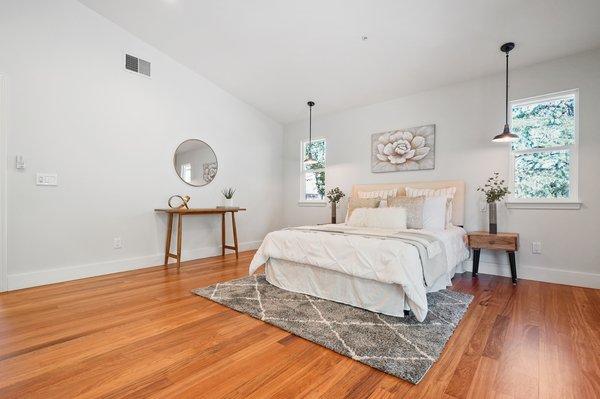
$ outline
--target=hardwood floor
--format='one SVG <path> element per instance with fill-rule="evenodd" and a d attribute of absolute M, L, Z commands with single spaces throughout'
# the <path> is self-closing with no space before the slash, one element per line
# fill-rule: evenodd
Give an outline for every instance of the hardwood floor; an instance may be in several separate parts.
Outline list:
<path fill-rule="evenodd" d="M 190 293 L 191 289 L 246 275 L 253 252 L 243 252 L 238 260 L 232 255 L 182 263 L 181 271 L 156 267 L 0 294 L 0 398 L 85 398 L 102 397 L 179 398 L 262 397 L 451 398 L 600 398 L 600 290 L 596 290 L 522 280 L 514 288 L 509 278 L 481 275 L 475 281 L 467 274 L 455 277 L 453 290 L 475 294 L 474 300 L 439 360 L 420 384 L 414 385 L 385 374 L 274 327 Z"/>

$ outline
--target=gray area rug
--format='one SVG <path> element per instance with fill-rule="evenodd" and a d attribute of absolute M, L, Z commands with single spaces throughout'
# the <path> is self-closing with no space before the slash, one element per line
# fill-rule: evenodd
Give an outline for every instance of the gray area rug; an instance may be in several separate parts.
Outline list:
<path fill-rule="evenodd" d="M 375 368 L 413 383 L 418 383 L 439 357 L 446 343 L 465 313 L 472 299 L 472 295 L 445 290 L 428 294 L 429 313 L 423 323 L 418 322 L 411 313 L 408 317 L 401 318 L 384 315 L 347 305 L 281 289 L 268 283 L 263 274 L 220 283 L 208 287 L 192 290 L 196 294 L 279 327 L 296 335 Z"/>

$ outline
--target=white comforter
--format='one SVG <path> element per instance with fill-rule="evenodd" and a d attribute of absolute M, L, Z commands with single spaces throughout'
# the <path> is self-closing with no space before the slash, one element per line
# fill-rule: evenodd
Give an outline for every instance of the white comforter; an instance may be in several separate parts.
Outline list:
<path fill-rule="evenodd" d="M 367 238 L 360 235 L 346 235 L 315 231 L 305 232 L 294 230 L 280 230 L 268 234 L 252 260 L 249 270 L 251 275 L 270 258 L 282 259 L 314 266 L 340 272 L 357 277 L 374 280 L 385 283 L 401 285 L 411 305 L 411 309 L 419 321 L 424 320 L 428 309 L 423 272 L 418 250 L 412 245 L 396 239 L 385 239 L 386 234 L 392 235 L 398 231 L 364 229 L 364 233 L 375 237 Z M 337 225 L 336 229 L 348 228 L 343 225 Z M 351 229 L 356 233 L 356 228 Z"/>

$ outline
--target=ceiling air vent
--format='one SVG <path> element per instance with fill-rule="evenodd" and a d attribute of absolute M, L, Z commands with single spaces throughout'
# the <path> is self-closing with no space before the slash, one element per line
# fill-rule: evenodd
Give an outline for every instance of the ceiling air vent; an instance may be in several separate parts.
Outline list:
<path fill-rule="evenodd" d="M 151 76 L 151 64 L 150 62 L 133 56 L 126 53 L 125 62 L 125 68 L 133 72 L 142 74 L 146 76 Z"/>

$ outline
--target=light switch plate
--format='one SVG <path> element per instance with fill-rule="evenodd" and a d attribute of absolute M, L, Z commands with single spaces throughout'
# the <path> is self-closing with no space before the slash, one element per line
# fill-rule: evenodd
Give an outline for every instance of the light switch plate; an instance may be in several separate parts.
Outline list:
<path fill-rule="evenodd" d="M 532 242 L 532 253 L 535 254 L 541 254 L 542 250 L 541 246 L 541 242 L 535 241 L 537 242 Z"/>
<path fill-rule="evenodd" d="M 123 242 L 121 237 L 117 237 L 113 238 L 113 248 L 116 249 L 122 249 L 123 247 Z"/>
<path fill-rule="evenodd" d="M 36 178 L 36 185 L 41 186 L 58 186 L 58 175 L 56 174 L 42 173 L 37 173 Z"/>

